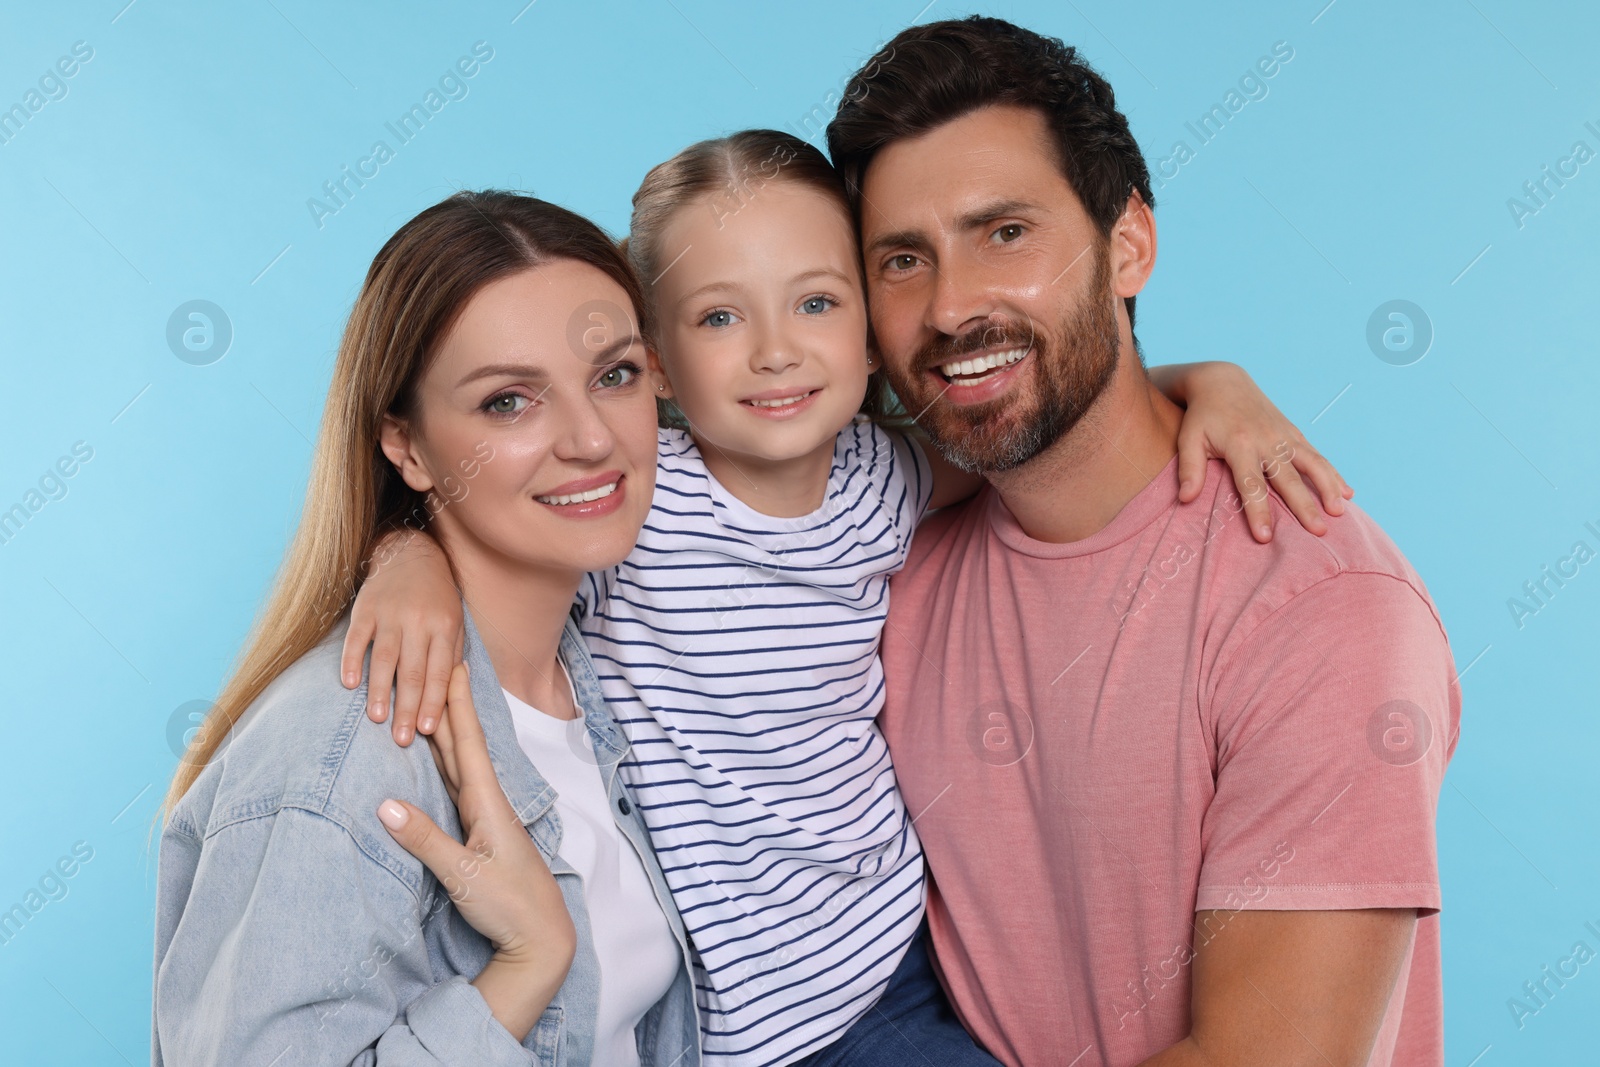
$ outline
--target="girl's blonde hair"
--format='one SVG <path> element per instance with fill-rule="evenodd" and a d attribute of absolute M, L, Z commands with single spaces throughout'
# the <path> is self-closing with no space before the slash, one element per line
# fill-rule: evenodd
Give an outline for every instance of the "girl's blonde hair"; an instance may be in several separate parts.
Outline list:
<path fill-rule="evenodd" d="M 643 329 L 647 338 L 660 339 L 654 304 L 654 285 L 674 263 L 676 254 L 663 247 L 664 232 L 672 219 L 683 209 L 703 204 L 718 221 L 733 215 L 771 182 L 793 183 L 816 190 L 834 201 L 847 220 L 854 218 L 843 179 L 818 149 L 795 136 L 769 129 L 753 129 L 698 142 L 650 170 L 634 195 L 629 236 L 622 245 L 644 288 L 645 304 Z M 876 419 L 886 419 L 900 413 L 880 367 L 871 374 L 860 412 Z M 686 427 L 686 421 L 671 400 L 660 400 L 657 407 L 663 425 Z M 876 349 L 869 325 L 868 351 Z"/>
<path fill-rule="evenodd" d="M 429 499 L 407 486 L 380 448 L 379 437 L 384 415 L 413 416 L 417 387 L 435 349 L 473 295 L 490 282 L 551 261 L 570 260 L 594 267 L 623 287 L 637 317 L 644 303 L 638 282 L 619 248 L 594 223 L 562 208 L 525 196 L 493 190 L 459 193 L 417 215 L 388 240 L 371 265 L 344 332 L 326 402 L 301 521 L 267 603 L 227 683 L 182 756 L 163 807 L 168 815 L 217 753 L 239 718 L 275 678 L 323 639 L 343 615 L 358 590 L 377 538 L 394 528 L 425 526 L 432 513 Z"/>

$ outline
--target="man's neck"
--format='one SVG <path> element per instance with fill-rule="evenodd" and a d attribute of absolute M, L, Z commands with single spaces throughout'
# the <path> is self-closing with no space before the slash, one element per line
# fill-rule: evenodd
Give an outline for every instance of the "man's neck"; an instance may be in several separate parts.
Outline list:
<path fill-rule="evenodd" d="M 1125 343 L 1118 369 L 1105 390 L 1069 433 L 1020 468 L 987 476 L 1006 506 L 1029 538 L 1052 543 L 1081 541 L 1102 529 L 1165 468 L 1174 455 L 1182 410 L 1151 384 L 1131 343 Z"/>

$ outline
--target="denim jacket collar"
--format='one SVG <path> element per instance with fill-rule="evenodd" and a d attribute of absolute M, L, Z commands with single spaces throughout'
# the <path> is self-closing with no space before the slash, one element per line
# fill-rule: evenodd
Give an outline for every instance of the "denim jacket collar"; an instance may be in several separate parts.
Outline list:
<path fill-rule="evenodd" d="M 465 628 L 464 660 L 468 667 L 472 697 L 483 729 L 489 754 L 507 798 L 548 862 L 566 866 L 556 858 L 561 840 L 561 825 L 553 808 L 557 793 L 528 760 L 517 739 L 508 704 L 468 605 L 463 601 Z M 574 616 L 569 615 L 560 640 L 559 655 L 569 674 L 608 794 L 617 768 L 628 748 L 626 739 L 609 712 Z"/>

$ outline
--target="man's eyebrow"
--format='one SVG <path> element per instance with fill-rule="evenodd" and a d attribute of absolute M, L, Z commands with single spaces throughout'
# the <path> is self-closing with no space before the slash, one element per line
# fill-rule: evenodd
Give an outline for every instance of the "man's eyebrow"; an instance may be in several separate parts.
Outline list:
<path fill-rule="evenodd" d="M 863 249 L 863 259 L 870 259 L 891 248 L 903 247 L 920 251 L 925 250 L 929 243 L 926 234 L 919 230 L 901 230 L 880 235 L 867 242 Z"/>
<path fill-rule="evenodd" d="M 1003 217 L 1036 214 L 1041 210 L 1039 206 L 1031 202 L 1017 199 L 1007 199 L 989 203 L 969 211 L 957 218 L 957 229 L 966 230 L 985 225 Z"/>
<path fill-rule="evenodd" d="M 1041 210 L 1040 206 L 1032 202 L 1018 199 L 1006 199 L 991 202 L 970 210 L 957 217 L 956 228 L 963 231 L 983 226 L 1003 217 L 1038 214 Z M 920 230 L 901 230 L 877 236 L 863 246 L 863 259 L 870 259 L 890 248 L 903 247 L 921 251 L 925 250 L 930 242 L 926 233 Z"/>

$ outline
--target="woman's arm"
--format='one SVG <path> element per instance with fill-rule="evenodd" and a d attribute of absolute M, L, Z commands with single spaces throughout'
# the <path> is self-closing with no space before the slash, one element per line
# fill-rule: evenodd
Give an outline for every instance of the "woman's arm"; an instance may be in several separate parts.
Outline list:
<path fill-rule="evenodd" d="M 576 931 L 553 876 L 498 784 L 466 687 L 466 669 L 458 666 L 450 684 L 450 759 L 439 761 L 447 789 L 459 807 L 465 845 L 455 840 L 414 805 L 385 799 L 377 815 L 398 842 L 425 864 L 444 889 L 418 897 L 392 868 L 374 857 L 372 843 L 328 812 L 286 805 L 265 816 L 242 811 L 205 836 L 170 823 L 162 841 L 154 1014 L 156 1051 L 165 1067 L 244 1063 L 358 1065 L 362 1067 L 436 1067 L 460 1063 L 524 1067 L 536 1061 L 520 1042 L 537 1023 L 564 981 L 576 948 Z M 453 906 L 494 948 L 494 956 L 477 975 L 437 981 L 424 927 L 440 910 Z"/>
<path fill-rule="evenodd" d="M 1345 500 L 1354 495 L 1335 468 L 1317 452 L 1240 367 L 1223 361 L 1149 367 L 1149 379 L 1170 399 L 1187 409 L 1178 436 L 1179 500 L 1186 503 L 1196 498 L 1204 483 L 1208 459 L 1223 458 L 1231 467 L 1253 535 L 1262 543 L 1271 539 L 1271 517 L 1263 475 L 1307 531 L 1320 535 L 1328 531 L 1322 513 L 1342 515 Z M 966 500 L 982 486 L 982 478 L 949 465 L 921 432 L 913 430 L 933 469 L 933 496 L 929 506 L 931 510 Z M 1310 479 L 1321 500 L 1308 489 L 1301 476 Z"/>
<path fill-rule="evenodd" d="M 202 843 L 168 831 L 162 842 L 162 867 L 188 847 L 202 853 L 164 942 L 158 943 L 154 1004 L 155 1047 L 163 1067 L 191 1067 L 268 1062 L 361 1067 L 439 1067 L 456 1062 L 525 1067 L 536 1062 L 499 1020 L 485 996 L 462 976 L 434 984 L 422 922 L 435 909 L 451 906 L 442 891 L 418 900 L 394 873 L 374 862 L 346 830 L 322 815 L 300 808 L 283 808 L 273 815 L 240 820 L 210 834 Z"/>

